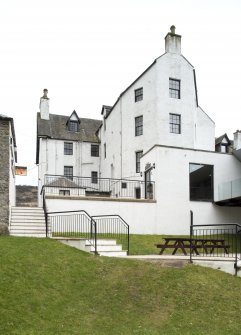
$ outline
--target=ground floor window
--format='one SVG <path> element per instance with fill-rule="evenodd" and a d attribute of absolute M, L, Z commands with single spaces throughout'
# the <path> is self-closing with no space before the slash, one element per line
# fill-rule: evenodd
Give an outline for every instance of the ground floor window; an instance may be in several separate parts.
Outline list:
<path fill-rule="evenodd" d="M 68 196 L 70 195 L 70 190 L 59 190 L 59 195 Z"/>
<path fill-rule="evenodd" d="M 190 200 L 195 201 L 213 201 L 213 166 L 211 165 L 200 164 L 190 163 L 189 165 L 189 169 L 190 191 Z"/>

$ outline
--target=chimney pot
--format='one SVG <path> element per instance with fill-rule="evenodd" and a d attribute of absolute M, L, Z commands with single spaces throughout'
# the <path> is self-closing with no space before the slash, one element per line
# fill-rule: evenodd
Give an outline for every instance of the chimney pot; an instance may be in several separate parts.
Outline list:
<path fill-rule="evenodd" d="M 173 24 L 170 28 L 170 32 L 166 35 L 165 40 L 165 49 L 166 53 L 170 53 L 181 54 L 181 35 L 177 35 L 175 32 L 176 28 Z"/>
<path fill-rule="evenodd" d="M 48 120 L 49 120 L 49 99 L 47 95 L 48 94 L 48 90 L 46 89 L 43 90 L 43 95 L 40 99 L 40 103 L 39 105 L 40 111 L 40 115 L 41 119 Z"/>

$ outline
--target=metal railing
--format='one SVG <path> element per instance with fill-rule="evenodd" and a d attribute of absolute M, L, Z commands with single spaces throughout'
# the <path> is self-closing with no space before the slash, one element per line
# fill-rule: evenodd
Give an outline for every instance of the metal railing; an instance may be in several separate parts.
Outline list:
<path fill-rule="evenodd" d="M 44 186 L 46 195 L 86 196 L 98 196 L 114 198 L 144 199 L 155 199 L 155 183 L 152 181 L 145 183 L 144 181 L 136 180 L 123 179 L 103 178 L 98 178 L 71 176 L 68 177 L 59 175 L 45 175 Z"/>
<path fill-rule="evenodd" d="M 54 212 L 50 212 L 47 214 L 48 218 L 47 224 L 48 226 L 48 237 L 56 237 L 77 238 L 82 238 L 88 240 L 94 249 L 95 254 L 97 254 L 97 245 L 96 238 L 97 240 L 96 229 L 96 222 L 87 212 L 83 210 L 77 211 L 70 211 Z"/>
<path fill-rule="evenodd" d="M 94 248 L 95 254 L 98 254 L 98 239 L 115 239 L 127 252 L 129 255 L 129 225 L 118 215 L 110 215 L 90 216 L 85 210 L 81 210 L 77 211 L 73 211 L 51 212 L 47 213 L 47 219 L 46 232 L 48 237 L 82 238 L 88 240 L 93 248 Z"/>
<path fill-rule="evenodd" d="M 120 243 L 125 250 L 127 250 L 127 254 L 129 254 L 130 241 L 129 236 L 129 226 L 125 221 L 123 218 L 118 215 L 100 215 L 98 216 L 93 216 L 92 218 L 96 221 L 97 233 L 97 238 L 110 239 L 115 239 L 119 245 Z"/>
<path fill-rule="evenodd" d="M 203 225 L 205 224 L 195 225 L 193 223 L 193 213 L 191 210 L 190 214 L 190 218 L 191 222 L 190 227 L 190 262 L 192 262 L 192 258 L 194 255 L 194 251 L 198 252 L 198 257 L 222 257 L 229 258 L 234 260 L 234 264 L 237 274 L 237 264 L 241 257 L 241 225 L 233 223 L 227 224 L 211 224 Z"/>

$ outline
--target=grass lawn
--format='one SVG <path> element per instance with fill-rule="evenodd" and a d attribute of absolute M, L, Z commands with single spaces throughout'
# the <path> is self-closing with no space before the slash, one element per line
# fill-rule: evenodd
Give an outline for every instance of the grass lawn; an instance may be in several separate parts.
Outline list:
<path fill-rule="evenodd" d="M 62 244 L 54 240 L 10 237 L 0 237 L 0 334 L 7 335 L 63 334 L 118 335 L 146 334 L 155 335 L 193 335 L 210 334 L 215 335 L 240 334 L 241 324 L 240 312 L 241 308 L 241 279 L 216 270 L 190 265 L 180 269 L 162 267 L 156 263 L 93 256 Z"/>

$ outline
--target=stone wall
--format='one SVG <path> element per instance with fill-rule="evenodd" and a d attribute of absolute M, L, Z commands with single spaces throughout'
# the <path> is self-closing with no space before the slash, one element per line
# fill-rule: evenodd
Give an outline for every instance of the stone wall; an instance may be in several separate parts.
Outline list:
<path fill-rule="evenodd" d="M 37 207 L 38 205 L 38 187 L 36 186 L 21 185 L 17 185 L 16 188 L 16 206 L 19 207 Z"/>
<path fill-rule="evenodd" d="M 0 163 L 0 223 L 9 224 L 9 170 L 10 172 L 9 163 L 9 129 L 10 129 L 9 125 L 9 121 L 5 120 L 0 120 L 0 150 L 1 154 Z"/>

